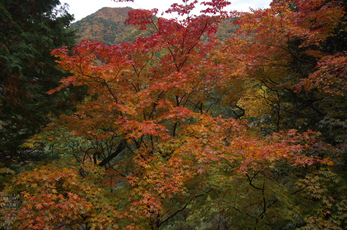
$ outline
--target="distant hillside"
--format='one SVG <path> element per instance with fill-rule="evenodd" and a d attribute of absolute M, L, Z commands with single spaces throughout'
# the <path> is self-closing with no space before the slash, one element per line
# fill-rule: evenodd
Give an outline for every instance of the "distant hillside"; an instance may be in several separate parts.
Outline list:
<path fill-rule="evenodd" d="M 125 25 L 125 21 L 128 16 L 128 12 L 133 9 L 129 7 L 123 8 L 114 8 L 104 7 L 96 12 L 72 24 L 72 28 L 78 29 L 78 34 L 81 38 L 77 40 L 79 41 L 82 39 L 87 39 L 95 41 L 100 41 L 106 44 L 125 42 L 132 41 L 137 35 L 136 30 L 134 31 L 135 27 L 131 25 Z"/>
<path fill-rule="evenodd" d="M 117 44 L 121 42 L 128 42 L 132 41 L 144 31 L 137 30 L 134 26 L 130 25 L 125 25 L 125 21 L 128 16 L 128 12 L 133 9 L 129 7 L 121 8 L 116 8 L 104 7 L 96 12 L 72 24 L 72 28 L 78 29 L 80 38 L 76 41 L 78 42 L 83 39 L 88 39 L 94 41 L 98 41 L 102 42 L 106 44 Z M 237 27 L 232 24 L 233 19 L 225 19 L 220 25 L 218 30 L 217 35 L 219 39 L 224 40 L 228 39 Z"/>
<path fill-rule="evenodd" d="M 233 20 L 234 22 L 235 18 L 230 18 L 228 19 L 224 19 L 218 26 L 217 34 L 216 34 L 220 40 L 225 41 L 229 39 L 237 29 L 238 27 L 238 26 L 233 24 Z"/>

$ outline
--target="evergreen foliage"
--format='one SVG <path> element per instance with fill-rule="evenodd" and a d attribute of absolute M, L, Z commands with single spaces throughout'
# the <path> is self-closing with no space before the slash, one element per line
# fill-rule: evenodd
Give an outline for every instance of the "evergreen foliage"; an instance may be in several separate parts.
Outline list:
<path fill-rule="evenodd" d="M 32 157 L 34 153 L 24 152 L 17 147 L 34 134 L 39 132 L 49 122 L 48 113 L 56 114 L 69 107 L 74 106 L 67 96 L 68 94 L 73 95 L 67 90 L 53 96 L 46 94 L 47 91 L 57 86 L 62 76 L 67 76 L 64 72 L 55 68 L 55 58 L 50 55 L 51 50 L 58 47 L 65 46 L 71 47 L 74 44 L 75 34 L 74 30 L 70 29 L 70 23 L 74 17 L 67 12 L 65 6 L 60 6 L 59 0 L 0 0 L 0 19 L 1 23 L 0 30 L 0 70 L 1 68 L 0 78 L 0 157 L 3 163 L 9 164 L 14 161 L 19 162 Z"/>

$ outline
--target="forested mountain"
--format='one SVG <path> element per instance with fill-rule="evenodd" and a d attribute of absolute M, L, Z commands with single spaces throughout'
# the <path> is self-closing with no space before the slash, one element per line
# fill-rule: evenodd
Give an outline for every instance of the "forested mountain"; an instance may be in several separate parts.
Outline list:
<path fill-rule="evenodd" d="M 128 17 L 128 12 L 133 9 L 129 7 L 121 8 L 116 8 L 104 7 L 96 12 L 74 23 L 72 23 L 72 27 L 78 30 L 79 37 L 76 42 L 80 42 L 83 39 L 87 39 L 93 41 L 98 41 L 102 42 L 106 44 L 117 44 L 121 42 L 130 42 L 140 35 L 144 35 L 144 31 L 139 30 L 139 29 L 132 25 L 125 24 L 125 21 Z M 235 19 L 226 18 L 219 25 L 217 33 L 218 38 L 222 40 L 227 40 L 233 33 L 238 28 L 231 22 Z"/>
<path fill-rule="evenodd" d="M 227 19 L 223 19 L 218 25 L 218 29 L 216 34 L 219 40 L 220 39 L 222 41 L 226 41 L 232 37 L 233 36 L 235 36 L 234 33 L 237 30 L 238 26 L 233 23 L 235 20 L 235 18 L 225 18 Z"/>
<path fill-rule="evenodd" d="M 128 16 L 128 12 L 133 9 L 129 7 L 123 8 L 114 8 L 104 7 L 96 12 L 72 24 L 72 27 L 78 30 L 78 35 L 81 37 L 76 41 L 80 41 L 83 39 L 88 39 L 94 41 L 98 41 L 102 42 L 106 44 L 116 44 L 120 42 L 127 42 L 131 41 L 138 35 L 137 31 L 133 25 L 126 25 L 125 21 Z"/>

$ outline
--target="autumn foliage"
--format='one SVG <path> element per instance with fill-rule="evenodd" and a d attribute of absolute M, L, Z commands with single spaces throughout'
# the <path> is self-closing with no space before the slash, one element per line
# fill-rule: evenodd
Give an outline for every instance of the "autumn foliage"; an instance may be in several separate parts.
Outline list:
<path fill-rule="evenodd" d="M 277 91 L 287 89 L 298 94 L 316 89 L 325 93 L 340 96 L 345 96 L 345 53 L 326 55 L 320 48 L 342 20 L 345 11 L 338 3 L 306 0 L 273 2 L 269 9 L 254 10 L 250 13 L 228 13 L 224 9 L 229 3 L 223 0 L 214 0 L 203 3 L 206 8 L 199 16 L 191 13 L 198 1 L 184 0 L 182 4 L 174 3 L 166 13 L 175 13 L 184 19 L 167 19 L 157 16 L 157 10 L 132 10 L 126 22 L 152 33 L 147 37 L 138 37 L 134 42 L 108 46 L 100 42 L 83 40 L 74 47 L 71 54 L 66 46 L 51 52 L 57 59 L 58 68 L 71 72 L 70 77 L 62 78 L 60 86 L 47 92 L 52 95 L 71 85 L 88 87 L 88 92 L 82 103 L 78 104 L 76 112 L 53 118 L 43 133 L 32 138 L 25 146 L 38 149 L 48 143 L 54 145 L 56 150 L 75 159 L 66 158 L 43 166 L 33 171 L 21 173 L 6 189 L 4 193 L 16 193 L 21 203 L 20 207 L 3 213 L 3 220 L 13 217 L 10 229 L 47 229 L 86 226 L 91 229 L 190 229 L 193 225 L 208 230 L 217 218 L 225 225 L 237 229 L 282 229 L 289 223 L 337 227 L 337 223 L 320 216 L 313 216 L 300 199 L 319 193 L 325 200 L 332 208 L 321 211 L 319 215 L 332 213 L 336 204 L 333 196 L 325 196 L 330 188 L 324 178 L 337 178 L 336 174 L 320 169 L 319 174 L 314 168 L 331 168 L 334 163 L 331 155 L 324 154 L 337 152 L 335 147 L 322 143 L 320 132 L 308 130 L 284 129 L 278 112 L 272 133 L 265 133 L 251 121 L 230 116 L 223 110 L 245 99 L 252 91 L 240 91 L 246 86 L 251 88 L 261 84 L 269 89 L 269 95 L 257 92 L 259 104 L 276 99 L 272 86 L 275 81 Z M 228 41 L 220 42 L 215 35 L 220 20 L 238 15 L 239 33 L 249 37 L 232 36 Z M 292 48 L 297 40 L 301 52 L 312 57 L 309 61 L 319 63 L 311 67 L 309 63 L 303 70 L 305 77 L 291 70 L 298 51 Z M 278 107 L 289 105 L 279 101 Z M 244 84 L 238 89 L 234 89 L 237 84 Z M 319 175 L 317 179 L 311 175 Z"/>

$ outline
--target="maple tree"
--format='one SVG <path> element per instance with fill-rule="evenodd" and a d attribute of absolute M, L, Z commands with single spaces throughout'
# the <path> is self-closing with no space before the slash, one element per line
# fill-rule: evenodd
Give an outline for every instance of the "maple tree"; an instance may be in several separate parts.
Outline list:
<path fill-rule="evenodd" d="M 73 114 L 62 115 L 47 126 L 45 130 L 26 143 L 26 147 L 39 148 L 48 143 L 54 144 L 56 151 L 75 157 L 75 162 L 68 158 L 42 166 L 35 171 L 19 174 L 6 189 L 5 193 L 20 194 L 21 205 L 18 209 L 2 211 L 3 221 L 14 217 L 10 227 L 17 229 L 52 228 L 59 226 L 75 228 L 82 225 L 92 229 L 179 229 L 195 226 L 206 228 L 217 220 L 226 227 L 264 229 L 288 228 L 292 225 L 318 222 L 323 226 L 339 227 L 338 221 L 344 221 L 343 217 L 333 218 L 336 223 L 324 220 L 324 216 L 335 209 L 345 213 L 343 194 L 339 197 L 340 203 L 334 201 L 334 197 L 327 194 L 333 187 L 327 183 L 336 174 L 315 168 L 332 167 L 333 161 L 318 156 L 336 151 L 334 147 L 326 145 L 319 140 L 321 133 L 308 130 L 302 132 L 292 129 L 281 130 L 282 126 L 278 123 L 274 132 L 266 136 L 251 129 L 246 121 L 233 118 L 226 113 L 218 113 L 218 108 L 237 102 L 243 95 L 249 98 L 250 90 L 231 97 L 235 86 L 252 80 L 266 84 L 272 81 L 284 80 L 278 88 L 296 87 L 284 78 L 289 71 L 287 63 L 292 57 L 288 47 L 292 45 L 288 38 L 302 39 L 301 47 L 309 47 L 304 51 L 316 55 L 324 55 L 313 48 L 325 40 L 344 13 L 341 8 L 331 2 L 321 7 L 322 1 L 298 1 L 294 8 L 289 2 L 273 2 L 270 9 L 254 10 L 252 14 L 242 14 L 239 20 L 240 31 L 256 33 L 251 39 L 232 38 L 223 44 L 219 43 L 216 35 L 218 22 L 230 15 L 222 9 L 230 3 L 223 0 L 214 0 L 203 3 L 206 7 L 199 16 L 191 14 L 198 1 L 183 0 L 182 4 L 174 3 L 166 13 L 177 13 L 179 18 L 167 19 L 156 16 L 157 10 L 130 10 L 127 22 L 151 33 L 149 37 L 139 37 L 133 42 L 107 46 L 100 42 L 83 40 L 73 48 L 71 56 L 67 47 L 56 49 L 51 53 L 58 59 L 59 68 L 70 71 L 71 75 L 61 80 L 61 85 L 47 93 L 54 94 L 72 85 L 88 87 L 88 93 Z M 306 199 L 321 199 L 314 194 L 320 193 L 323 198 L 317 218 L 306 207 L 302 199 L 304 190 Z M 319 31 L 308 29 L 316 15 Z M 316 81 L 325 75 L 317 74 L 307 78 Z M 277 105 L 279 109 L 286 104 L 280 101 Z M 331 206 L 321 209 L 327 201 Z M 305 67 L 305 72 L 313 68 Z M 322 88 L 330 93 L 329 88 Z M 266 95 L 267 99 L 275 97 Z"/>
<path fill-rule="evenodd" d="M 314 92 L 299 94 L 293 85 L 298 84 L 301 79 L 311 79 L 307 77 L 313 73 L 317 62 L 321 58 L 327 58 L 325 50 L 320 47 L 334 32 L 335 28 L 341 24 L 344 13 L 343 8 L 335 2 L 324 3 L 320 1 L 281 1 L 272 3 L 271 9 L 255 10 L 251 13 L 235 14 L 241 18 L 236 22 L 240 24 L 239 34 L 251 34 L 253 39 L 247 40 L 236 37 L 229 40 L 225 47 L 225 56 L 235 67 L 235 75 L 248 78 L 252 76 L 259 84 L 266 87 L 275 99 L 271 104 L 275 114 L 269 122 L 274 123 L 276 128 L 272 130 L 278 131 L 283 128 L 295 128 L 299 126 L 312 128 L 326 113 L 324 106 L 320 106 L 317 102 L 321 100 L 320 95 Z M 306 122 L 299 122 L 303 118 L 308 118 Z M 302 123 L 311 123 L 306 126 Z"/>
<path fill-rule="evenodd" d="M 268 133 L 294 127 L 301 130 L 313 129 L 321 131 L 326 142 L 337 147 L 340 150 L 330 150 L 321 155 L 332 157 L 339 162 L 335 167 L 325 169 L 324 173 L 320 170 L 304 172 L 309 179 L 305 179 L 307 195 L 304 200 L 308 198 L 307 205 L 310 208 L 300 215 L 305 219 L 301 225 L 304 229 L 319 228 L 344 229 L 345 218 L 343 217 L 344 209 L 339 207 L 340 203 L 344 203 L 346 194 L 342 192 L 338 195 L 330 189 L 338 187 L 345 188 L 346 180 L 332 180 L 344 174 L 346 137 L 344 125 L 346 120 L 344 57 L 345 48 L 339 41 L 345 39 L 345 6 L 343 2 L 327 1 L 274 1 L 269 9 L 255 10 L 250 13 L 238 13 L 239 34 L 250 34 L 253 39 L 241 39 L 235 36 L 226 43 L 220 54 L 221 59 L 229 62 L 234 68 L 235 76 L 267 90 L 261 93 L 263 102 L 259 103 L 259 92 L 253 93 L 253 98 L 246 93 L 241 100 L 249 102 L 245 108 L 252 106 L 252 103 L 264 104 L 273 109 L 272 113 L 265 112 L 258 120 L 259 129 L 264 133 Z M 325 184 L 329 180 L 334 182 L 329 185 Z M 317 186 L 312 188 L 308 181 Z M 328 208 L 324 210 L 324 204 L 328 204 Z M 248 109 L 249 114 L 254 106 Z M 312 200 L 316 201 L 311 205 Z"/>

